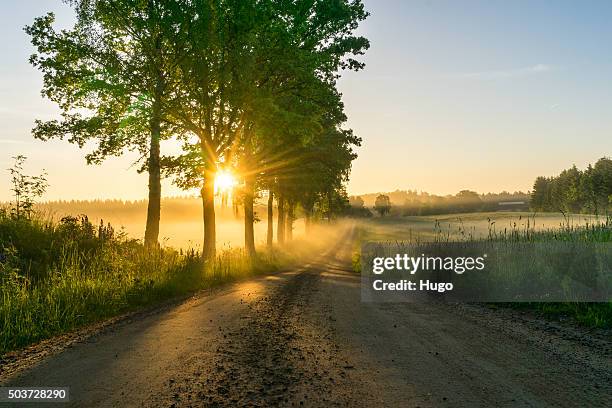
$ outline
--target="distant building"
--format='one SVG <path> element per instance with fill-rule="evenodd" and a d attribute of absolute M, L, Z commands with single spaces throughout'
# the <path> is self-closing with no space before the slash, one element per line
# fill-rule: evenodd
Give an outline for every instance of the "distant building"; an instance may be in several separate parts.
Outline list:
<path fill-rule="evenodd" d="M 498 202 L 498 206 L 500 210 L 507 211 L 522 211 L 527 210 L 529 209 L 529 205 L 530 204 L 525 201 L 501 201 L 503 202 Z"/>

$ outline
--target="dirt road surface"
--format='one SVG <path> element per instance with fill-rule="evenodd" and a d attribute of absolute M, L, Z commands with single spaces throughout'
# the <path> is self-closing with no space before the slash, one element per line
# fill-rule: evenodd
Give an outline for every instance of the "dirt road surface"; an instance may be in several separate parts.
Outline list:
<path fill-rule="evenodd" d="M 180 304 L 115 324 L 18 370 L 3 373 L 2 385 L 25 386 L 69 386 L 71 402 L 58 406 L 95 407 L 307 406 L 394 407 L 537 407 L 544 406 L 577 407 L 609 406 L 612 396 L 612 351 L 609 337 L 508 312 L 476 306 L 433 304 L 373 304 L 360 302 L 360 277 L 350 270 L 351 235 L 348 231 L 338 243 L 311 263 L 296 270 L 237 283 L 208 294 L 202 294 Z"/>

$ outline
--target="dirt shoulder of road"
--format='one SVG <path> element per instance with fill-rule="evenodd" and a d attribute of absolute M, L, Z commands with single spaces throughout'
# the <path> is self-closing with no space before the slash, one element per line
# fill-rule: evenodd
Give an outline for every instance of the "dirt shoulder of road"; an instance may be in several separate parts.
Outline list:
<path fill-rule="evenodd" d="M 586 358 L 590 356 L 595 358 L 588 358 L 594 361 L 599 360 L 602 356 L 610 365 L 612 358 L 612 329 L 596 328 L 585 327 L 571 318 L 557 319 L 552 319 L 542 314 L 532 310 L 519 310 L 509 307 L 480 304 L 458 304 L 453 306 L 459 315 L 479 322 L 501 332 L 517 335 L 529 333 L 528 339 L 535 343 L 546 344 L 546 348 L 553 350 L 562 358 L 570 355 Z"/>
<path fill-rule="evenodd" d="M 264 275 L 253 275 L 253 276 L 224 283 L 189 294 L 175 297 L 141 308 L 77 328 L 68 332 L 51 337 L 17 350 L 6 353 L 0 357 L 0 384 L 8 378 L 35 365 L 43 360 L 59 353 L 79 343 L 90 341 L 97 337 L 112 333 L 123 327 L 152 316 L 165 313 L 176 307 L 189 307 L 189 305 L 207 297 L 213 296 L 222 292 L 231 291 L 233 286 L 243 281 L 259 277 Z M 294 266 L 265 274 L 266 276 L 278 274 L 293 268 Z"/>
<path fill-rule="evenodd" d="M 34 366 L 43 360 L 59 353 L 79 343 L 91 341 L 96 337 L 111 333 L 136 321 L 140 321 L 151 316 L 165 313 L 179 306 L 185 307 L 204 298 L 213 296 L 227 291 L 231 291 L 234 286 L 242 282 L 265 276 L 270 276 L 297 269 L 300 265 L 308 263 L 303 260 L 301 262 L 282 266 L 278 270 L 252 275 L 222 283 L 191 293 L 177 296 L 163 301 L 79 327 L 72 330 L 40 341 L 20 349 L 8 352 L 0 356 L 0 384 L 20 372 Z"/>
<path fill-rule="evenodd" d="M 35 365 L 44 359 L 60 353 L 78 343 L 85 342 L 95 337 L 110 333 L 124 326 L 153 315 L 162 313 L 176 306 L 194 301 L 200 297 L 212 294 L 224 289 L 226 285 L 202 290 L 197 293 L 170 299 L 145 308 L 129 312 L 81 327 L 76 329 L 41 341 L 17 350 L 6 353 L 0 357 L 0 384 L 10 376 Z"/>

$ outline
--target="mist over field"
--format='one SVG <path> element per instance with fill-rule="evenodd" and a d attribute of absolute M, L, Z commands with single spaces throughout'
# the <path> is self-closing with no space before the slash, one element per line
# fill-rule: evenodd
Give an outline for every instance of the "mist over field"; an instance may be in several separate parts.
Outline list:
<path fill-rule="evenodd" d="M 371 219 L 362 223 L 367 231 L 367 239 L 374 241 L 379 240 L 429 241 L 440 238 L 451 241 L 460 240 L 475 240 L 491 238 L 497 235 L 505 235 L 530 231 L 562 230 L 568 228 L 583 227 L 604 222 L 606 218 L 592 215 L 576 214 L 565 216 L 559 213 L 545 213 L 511 212 L 495 212 L 454 214 L 422 216 L 388 217 Z"/>
<path fill-rule="evenodd" d="M 365 218 L 358 218 L 353 222 L 368 231 L 368 239 L 375 240 L 397 239 L 402 240 L 430 240 L 440 234 L 453 241 L 468 238 L 481 239 L 493 232 L 503 233 L 505 231 L 530 229 L 538 231 L 591 224 L 604 220 L 604 218 L 586 214 L 572 214 L 564 216 L 560 213 L 548 213 L 497 211 L 416 216 L 398 214 L 385 217 Z M 65 216 L 79 216 L 84 213 L 92 224 L 97 225 L 102 221 L 106 224 L 110 223 L 117 232 L 124 231 L 130 238 L 141 239 L 146 219 L 146 201 L 101 200 L 87 201 L 72 200 L 74 201 L 54 201 L 38 204 L 38 208 L 46 217 L 58 221 Z M 191 249 L 201 250 L 202 237 L 204 232 L 201 220 L 201 200 L 197 197 L 175 197 L 162 199 L 160 231 L 160 241 L 162 245 L 184 250 Z M 236 214 L 231 205 L 222 207 L 218 205 L 216 209 L 217 223 L 217 244 L 220 249 L 244 248 L 244 216 L 240 208 Z M 256 245 L 264 245 L 266 240 L 267 212 L 264 202 L 258 202 L 254 207 L 256 220 L 254 227 Z M 298 213 L 293 232 L 295 238 L 304 237 L 305 230 L 303 214 Z M 321 240 L 323 236 L 310 234 L 310 239 Z M 369 205 L 373 204 L 373 200 L 368 200 Z"/>
<path fill-rule="evenodd" d="M 58 221 L 65 216 L 78 216 L 82 214 L 87 215 L 89 221 L 96 225 L 102 220 L 105 224 L 109 223 L 118 232 L 122 230 L 131 238 L 141 239 L 145 228 L 147 200 L 134 201 L 114 200 L 100 200 L 86 201 L 74 200 L 72 201 L 54 201 L 38 204 L 40 211 L 48 217 Z M 202 220 L 202 208 L 201 199 L 197 197 L 162 198 L 160 232 L 160 245 L 177 248 L 201 250 L 204 231 Z M 230 203 L 229 207 L 216 206 L 217 231 L 217 244 L 220 249 L 244 247 L 244 213 L 240 208 L 236 214 Z M 264 203 L 257 203 L 254 207 L 256 221 L 254 227 L 256 245 L 264 244 L 266 239 L 267 212 Z M 299 237 L 304 234 L 304 223 L 302 217 L 294 223 L 294 237 Z"/>

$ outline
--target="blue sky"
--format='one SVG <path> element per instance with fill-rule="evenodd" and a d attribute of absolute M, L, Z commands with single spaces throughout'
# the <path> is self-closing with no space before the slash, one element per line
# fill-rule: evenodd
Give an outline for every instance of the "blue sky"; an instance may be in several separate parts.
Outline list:
<path fill-rule="evenodd" d="M 360 193 L 410 188 L 437 193 L 453 193 L 466 188 L 479 191 L 528 190 L 536 176 L 554 174 L 574 163 L 580 167 L 612 152 L 612 1 L 534 1 L 416 0 L 411 1 L 365 0 L 366 7 L 372 14 L 359 31 L 372 40 L 364 72 L 346 73 L 340 84 L 351 126 L 364 141 L 349 184 L 349 193 Z M 58 1 L 45 0 L 3 4 L 0 8 L 0 52 L 4 56 L 0 68 L 0 168 L 8 167 L 11 155 L 22 153 L 30 157 L 29 169 L 34 172 L 44 167 L 48 170 L 51 187 L 47 198 L 83 198 L 100 197 L 145 198 L 146 178 L 130 167 L 133 157 L 111 160 L 99 167 L 85 167 L 82 151 L 64 142 L 45 143 L 33 140 L 29 134 L 34 118 L 49 118 L 57 113 L 53 105 L 39 96 L 41 77 L 26 61 L 31 49 L 22 28 L 37 16 L 49 11 L 57 11 L 59 24 L 70 24 L 71 11 Z M 8 198 L 8 176 L 0 176 L 0 200 Z M 165 186 L 166 195 L 177 194 L 178 190 Z"/>

